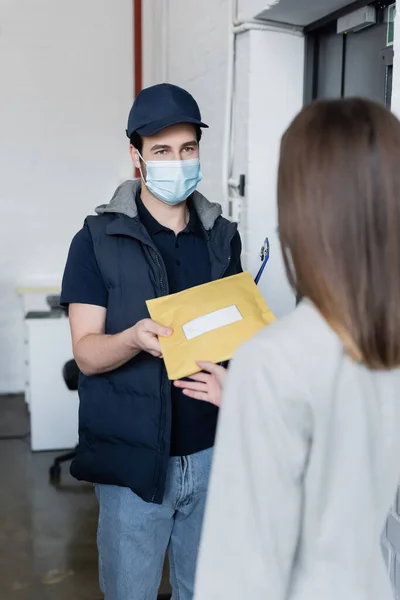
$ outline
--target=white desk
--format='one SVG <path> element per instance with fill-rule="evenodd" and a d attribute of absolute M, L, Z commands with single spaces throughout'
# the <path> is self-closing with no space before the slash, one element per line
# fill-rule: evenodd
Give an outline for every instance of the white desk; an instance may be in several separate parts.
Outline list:
<path fill-rule="evenodd" d="M 62 373 L 64 364 L 73 357 L 71 343 L 71 338 L 68 319 L 64 317 L 43 319 L 29 318 L 25 320 L 26 376 L 25 390 L 26 398 L 30 413 L 31 431 L 31 447 L 32 451 L 49 450 L 60 450 L 73 448 L 77 444 L 78 434 L 78 393 L 69 391 L 65 384 Z"/>

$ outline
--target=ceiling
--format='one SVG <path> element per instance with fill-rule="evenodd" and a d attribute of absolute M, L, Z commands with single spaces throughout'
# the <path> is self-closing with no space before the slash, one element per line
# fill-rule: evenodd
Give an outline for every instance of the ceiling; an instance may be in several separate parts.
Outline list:
<path fill-rule="evenodd" d="M 258 15 L 257 18 L 271 20 L 283 23 L 291 24 L 297 26 L 306 26 L 352 3 L 352 1 L 346 0 L 281 0 L 278 2 L 270 0 L 270 8 L 267 8 Z"/>

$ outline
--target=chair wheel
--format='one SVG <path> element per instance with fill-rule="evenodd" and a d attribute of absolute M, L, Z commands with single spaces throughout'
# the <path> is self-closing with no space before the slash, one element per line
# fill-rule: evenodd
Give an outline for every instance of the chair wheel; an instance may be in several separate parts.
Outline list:
<path fill-rule="evenodd" d="M 59 465 L 55 464 L 50 467 L 49 471 L 49 475 L 51 483 L 59 483 L 61 475 L 61 469 Z"/>

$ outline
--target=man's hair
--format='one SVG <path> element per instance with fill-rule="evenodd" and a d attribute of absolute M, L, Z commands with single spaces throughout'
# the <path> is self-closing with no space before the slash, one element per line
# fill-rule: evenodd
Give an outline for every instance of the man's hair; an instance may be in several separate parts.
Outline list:
<path fill-rule="evenodd" d="M 137 150 L 142 154 L 143 142 L 142 138 L 137 132 L 133 132 L 133 133 L 130 138 L 130 144 Z M 202 130 L 199 126 L 195 126 L 197 142 L 199 143 L 201 139 L 202 135 Z"/>
<path fill-rule="evenodd" d="M 301 295 L 310 299 L 341 338 L 348 354 L 371 369 L 388 369 L 400 366 L 400 122 L 391 112 L 379 104 L 363 99 L 319 101 L 305 108 L 293 122 L 282 138 L 278 179 L 278 205 L 280 238 L 286 271 L 293 288 Z"/>

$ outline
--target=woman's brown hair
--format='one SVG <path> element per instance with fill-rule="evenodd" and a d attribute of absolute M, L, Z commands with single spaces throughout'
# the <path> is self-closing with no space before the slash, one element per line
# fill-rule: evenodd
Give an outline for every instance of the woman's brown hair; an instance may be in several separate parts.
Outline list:
<path fill-rule="evenodd" d="M 352 357 L 372 369 L 388 369 L 400 366 L 400 122 L 392 113 L 379 104 L 363 99 L 353 98 L 341 100 L 319 101 L 307 107 L 298 115 L 282 138 L 278 183 L 279 230 L 286 269 L 291 284 L 300 295 L 309 298 L 341 337 L 347 350 Z"/>

